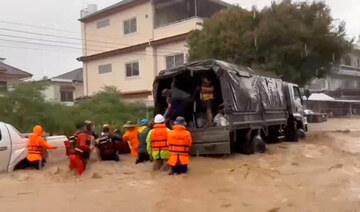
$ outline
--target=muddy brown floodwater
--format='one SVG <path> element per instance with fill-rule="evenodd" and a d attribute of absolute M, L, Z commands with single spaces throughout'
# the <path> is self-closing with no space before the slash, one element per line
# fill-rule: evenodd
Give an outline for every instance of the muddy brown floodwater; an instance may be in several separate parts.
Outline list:
<path fill-rule="evenodd" d="M 189 176 L 169 176 L 164 173 L 152 173 L 150 163 L 135 165 L 134 159 L 123 155 L 119 163 L 111 162 L 92 162 L 84 176 L 78 177 L 67 171 L 67 163 L 51 164 L 41 171 L 25 170 L 0 175 L 0 210 L 5 212 L 12 211 L 86 212 L 115 211 L 162 211 L 166 212 L 179 211 L 267 211 L 271 212 L 288 211 L 360 211 L 360 119 L 332 119 L 325 123 L 312 124 L 306 140 L 296 143 L 281 143 L 268 146 L 269 150 L 266 154 L 249 156 L 237 155 L 220 158 L 192 158 Z"/>

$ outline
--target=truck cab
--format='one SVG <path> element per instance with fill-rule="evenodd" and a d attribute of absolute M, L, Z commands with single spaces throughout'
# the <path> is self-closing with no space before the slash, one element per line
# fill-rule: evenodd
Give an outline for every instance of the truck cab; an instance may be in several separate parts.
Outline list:
<path fill-rule="evenodd" d="M 289 114 L 289 120 L 290 122 L 295 122 L 296 134 L 299 134 L 295 136 L 299 136 L 304 135 L 304 131 L 307 131 L 308 127 L 307 119 L 305 115 L 305 109 L 303 103 L 303 99 L 299 88 L 298 85 L 291 83 L 287 82 L 283 82 L 283 85 L 287 102 L 287 110 Z M 292 125 L 292 123 L 288 124 Z"/>

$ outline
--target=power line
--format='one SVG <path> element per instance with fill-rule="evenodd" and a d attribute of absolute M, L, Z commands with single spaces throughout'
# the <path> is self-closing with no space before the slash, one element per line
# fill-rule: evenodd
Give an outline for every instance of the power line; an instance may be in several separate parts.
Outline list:
<path fill-rule="evenodd" d="M 54 40 L 43 39 L 35 38 L 20 36 L 10 35 L 0 34 L 0 36 L 12 38 L 26 39 L 40 41 L 51 42 L 67 44 L 76 45 L 82 45 L 80 46 L 84 45 L 81 43 L 77 43 L 69 42 Z M 107 46 L 90 45 L 86 45 L 89 46 L 95 47 L 108 48 L 112 48 Z"/>
<path fill-rule="evenodd" d="M 73 49 L 77 49 L 82 50 L 82 48 L 67 46 L 55 45 L 51 44 L 37 43 L 30 42 L 24 41 L 11 40 L 5 39 L 0 39 L 0 41 L 5 41 L 10 42 L 21 43 L 35 45 L 49 46 L 53 47 L 68 48 Z M 89 49 L 87 50 L 94 51 L 103 51 L 101 50 Z"/>
<path fill-rule="evenodd" d="M 32 27 L 42 29 L 52 30 L 56 31 L 60 31 L 69 33 L 73 33 L 80 34 L 81 32 L 70 31 L 62 29 L 55 28 L 42 26 L 36 25 L 26 24 L 14 22 L 8 21 L 0 20 L 0 23 L 10 24 L 14 25 L 23 26 Z"/>
<path fill-rule="evenodd" d="M 53 47 L 64 48 L 73 49 L 82 50 L 82 48 L 68 46 L 54 45 L 52 44 L 36 43 L 24 41 L 11 40 L 5 39 L 0 39 L 0 41 L 4 41 L 11 42 L 27 44 L 33 45 L 48 46 Z M 155 54 L 157 55 L 146 53 L 147 52 L 143 53 L 130 53 L 133 55 L 150 56 L 164 56 L 170 53 L 160 54 Z M 102 52 L 102 50 L 88 49 L 89 51 L 93 51 Z M 164 53 L 162 52 L 161 52 L 159 53 Z M 92 56 L 90 55 L 89 55 L 87 56 Z M 26 49 L 25 47 L 24 49 Z"/>
<path fill-rule="evenodd" d="M 63 52 L 58 50 L 46 49 L 30 48 L 26 47 L 14 46 L 9 46 L 1 44 L 0 43 L 0 47 L 9 48 L 13 48 L 27 50 L 34 50 L 39 51 L 56 52 L 69 53 L 67 52 Z"/>
<path fill-rule="evenodd" d="M 43 29 L 52 30 L 70 33 L 79 34 L 82 32 L 78 32 L 60 29 L 49 27 L 42 26 L 36 25 L 25 24 L 21 23 L 7 21 L 1 20 L 0 19 L 0 23 L 12 24 L 14 25 L 25 26 Z M 36 33 L 36 35 L 48 36 L 53 37 L 61 37 L 67 39 L 74 39 L 84 41 L 93 42 L 104 43 L 113 45 L 130 46 L 127 44 L 111 42 L 107 42 L 94 40 L 85 40 L 80 38 L 76 38 L 64 36 L 60 36 L 52 35 L 48 34 Z M 105 37 L 113 39 L 118 39 L 118 37 L 108 36 L 101 35 L 101 37 Z M 21 31 L 21 33 L 34 33 L 32 32 L 18 30 L 16 31 L 20 32 Z M 87 34 L 96 36 L 100 36 L 98 34 L 90 33 L 85 33 Z M 11 31 L 14 29 L 3 28 L 0 28 L 1 29 Z M 168 48 L 162 48 L 165 49 L 172 50 L 174 49 Z"/>
<path fill-rule="evenodd" d="M 54 40 L 44 39 L 34 38 L 30 37 L 20 36 L 10 35 L 0 34 L 0 36 L 11 38 L 15 38 L 31 40 L 47 42 L 59 43 L 73 45 L 83 45 L 80 43 L 75 43 L 71 42 Z M 114 50 L 115 49 L 110 49 L 115 47 L 102 46 L 98 45 L 86 45 L 92 47 L 98 47 L 103 49 L 86 49 L 89 50 L 103 52 Z M 174 52 L 172 51 L 185 51 L 182 49 L 172 49 L 171 48 L 172 52 L 162 51 L 156 51 L 159 53 L 169 54 L 173 54 Z M 42 45 L 46 45 L 48 44 L 42 43 L 37 43 L 35 44 Z M 107 51 L 106 49 L 104 50 L 103 48 L 107 48 Z M 52 45 L 54 44 L 49 44 Z M 16 42 L 15 40 L 14 42 Z M 66 47 L 68 47 L 67 45 Z"/>

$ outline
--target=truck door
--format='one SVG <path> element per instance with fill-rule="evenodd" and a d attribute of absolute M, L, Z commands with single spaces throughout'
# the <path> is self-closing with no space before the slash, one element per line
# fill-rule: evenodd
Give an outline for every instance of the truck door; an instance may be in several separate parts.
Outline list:
<path fill-rule="evenodd" d="M 0 172 L 2 172 L 7 171 L 10 160 L 11 152 L 11 140 L 8 129 L 7 128 L 5 124 L 1 124 L 0 122 Z"/>
<path fill-rule="evenodd" d="M 302 97 L 299 88 L 297 86 L 293 85 L 293 102 L 295 111 L 293 111 L 294 115 L 296 118 L 300 118 L 301 121 L 304 115 L 304 110 Z"/>

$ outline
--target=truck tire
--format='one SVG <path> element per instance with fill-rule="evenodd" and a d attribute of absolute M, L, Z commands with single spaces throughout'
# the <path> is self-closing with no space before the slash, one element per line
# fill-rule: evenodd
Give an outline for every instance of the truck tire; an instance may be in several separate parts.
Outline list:
<path fill-rule="evenodd" d="M 266 149 L 266 145 L 264 141 L 260 135 L 256 135 L 258 136 L 254 136 L 254 138 L 253 138 L 251 143 L 252 147 L 252 152 L 255 153 L 265 153 Z"/>
<path fill-rule="evenodd" d="M 245 136 L 244 141 L 241 149 L 241 153 L 244 154 L 249 155 L 254 153 L 253 148 L 253 146 L 250 138 L 248 137 L 247 139 Z"/>

